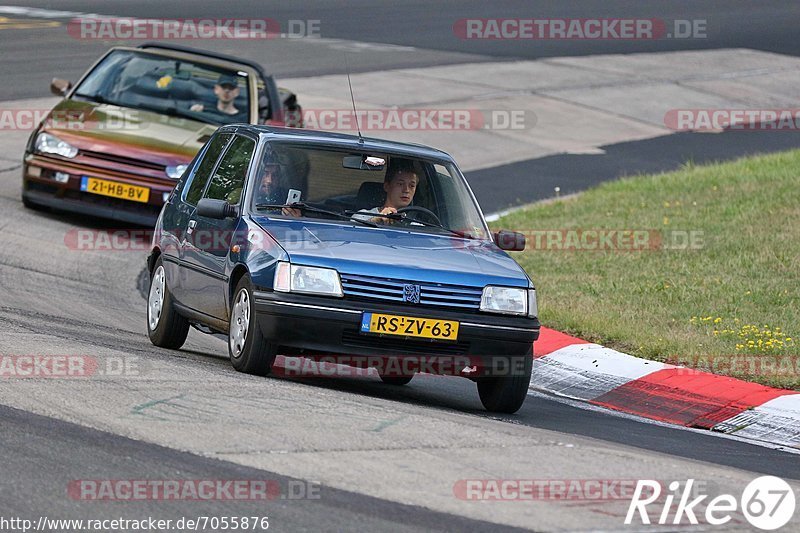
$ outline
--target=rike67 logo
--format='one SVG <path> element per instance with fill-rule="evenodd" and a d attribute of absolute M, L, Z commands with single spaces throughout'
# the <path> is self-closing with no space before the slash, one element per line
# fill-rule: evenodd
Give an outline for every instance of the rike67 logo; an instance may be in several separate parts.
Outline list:
<path fill-rule="evenodd" d="M 653 480 L 638 480 L 624 523 L 628 526 L 638 519 L 642 524 L 697 525 L 703 523 L 715 526 L 725 525 L 733 519 L 733 514 L 742 514 L 753 527 L 763 530 L 776 530 L 783 527 L 792 519 L 795 509 L 795 495 L 791 486 L 782 479 L 772 476 L 762 476 L 749 483 L 742 493 L 739 499 L 730 494 L 722 494 L 707 500 L 710 496 L 706 494 L 697 495 L 697 491 L 693 489 L 695 479 L 688 479 L 682 487 L 680 482 L 674 481 L 668 485 L 669 492 L 662 498 L 662 484 Z M 650 515 L 651 511 L 656 511 L 655 517 Z"/>

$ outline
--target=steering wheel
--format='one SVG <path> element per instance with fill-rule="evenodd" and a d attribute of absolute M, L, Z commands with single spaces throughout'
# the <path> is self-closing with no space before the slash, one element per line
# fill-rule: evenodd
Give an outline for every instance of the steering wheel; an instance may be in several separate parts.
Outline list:
<path fill-rule="evenodd" d="M 441 226 L 442 224 L 440 220 L 436 214 L 430 210 L 426 208 L 419 206 L 409 206 L 398 209 L 396 213 L 401 214 L 408 212 L 418 212 L 423 214 L 429 217 L 432 221 Z"/>

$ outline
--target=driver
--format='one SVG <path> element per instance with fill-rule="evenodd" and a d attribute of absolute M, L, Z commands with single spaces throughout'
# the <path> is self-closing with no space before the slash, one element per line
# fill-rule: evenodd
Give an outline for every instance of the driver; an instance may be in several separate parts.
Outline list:
<path fill-rule="evenodd" d="M 233 122 L 247 122 L 248 119 L 246 110 L 239 110 L 234 104 L 240 93 L 240 90 L 237 78 L 232 75 L 223 73 L 219 77 L 213 89 L 214 94 L 217 100 L 216 106 L 207 110 L 205 105 L 201 103 L 196 103 L 190 107 L 190 111 L 198 112 L 209 111 L 215 111 L 220 114 L 234 117 Z"/>
<path fill-rule="evenodd" d="M 394 224 L 397 220 L 381 216 L 369 217 L 368 214 L 376 214 L 387 215 L 397 213 L 398 210 L 409 206 L 413 200 L 419 181 L 419 177 L 410 165 L 399 165 L 386 174 L 383 187 L 386 194 L 386 198 L 383 205 L 369 210 L 363 210 L 352 217 L 362 220 L 366 220 L 373 223 Z"/>

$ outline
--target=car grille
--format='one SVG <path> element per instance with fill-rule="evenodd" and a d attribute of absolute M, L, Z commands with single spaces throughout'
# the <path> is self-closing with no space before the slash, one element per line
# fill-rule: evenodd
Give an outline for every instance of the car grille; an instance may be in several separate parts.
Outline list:
<path fill-rule="evenodd" d="M 341 279 L 345 298 L 360 300 L 375 300 L 415 306 L 436 307 L 464 311 L 478 311 L 480 307 L 482 289 L 478 288 L 434 283 L 426 283 L 357 275 L 341 274 Z M 406 302 L 404 298 L 404 288 L 405 284 L 420 285 L 420 298 L 418 304 Z"/>
<path fill-rule="evenodd" d="M 166 167 L 164 165 L 118 155 L 98 152 L 94 151 L 81 150 L 80 154 L 84 156 L 108 162 L 155 170 L 164 171 Z"/>

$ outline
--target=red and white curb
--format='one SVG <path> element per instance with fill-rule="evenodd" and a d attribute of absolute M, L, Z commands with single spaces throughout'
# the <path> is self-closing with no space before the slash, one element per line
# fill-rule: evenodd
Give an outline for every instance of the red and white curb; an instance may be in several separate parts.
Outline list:
<path fill-rule="evenodd" d="M 701 428 L 800 449 L 800 394 L 789 390 L 778 389 L 710 373 L 638 358 L 543 327 L 539 339 L 534 345 L 534 363 L 531 388 L 654 420 L 695 428 Z"/>

